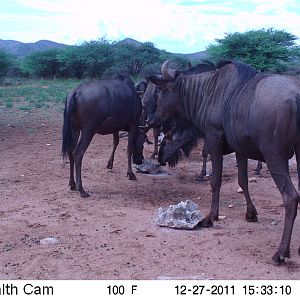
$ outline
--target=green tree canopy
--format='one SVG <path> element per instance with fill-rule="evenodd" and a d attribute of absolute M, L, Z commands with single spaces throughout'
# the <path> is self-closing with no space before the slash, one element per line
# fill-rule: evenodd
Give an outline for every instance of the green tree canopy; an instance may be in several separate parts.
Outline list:
<path fill-rule="evenodd" d="M 108 41 L 104 39 L 98 39 L 100 40 L 85 42 L 79 46 L 71 46 L 65 49 L 58 57 L 60 64 L 61 72 L 64 77 L 75 77 L 80 79 L 84 77 L 95 78 L 101 78 L 105 70 L 112 66 L 114 59 L 114 54 L 113 56 L 114 49 L 113 44 Z"/>
<path fill-rule="evenodd" d="M 60 64 L 58 60 L 58 55 L 64 50 L 58 49 L 50 49 L 48 50 L 35 52 L 27 56 L 24 60 L 23 65 L 23 69 L 30 74 L 40 77 L 49 78 L 60 77 Z"/>
<path fill-rule="evenodd" d="M 153 44 L 149 42 L 145 42 L 140 45 L 126 44 L 116 45 L 116 51 L 115 55 L 117 63 L 123 66 L 127 69 L 128 74 L 134 77 L 137 77 L 145 66 L 153 64 L 159 60 L 160 55 L 160 51 L 156 48 L 155 48 Z"/>
<path fill-rule="evenodd" d="M 82 79 L 86 70 L 86 63 L 85 56 L 80 46 L 70 46 L 66 48 L 62 52 L 58 54 L 57 58 L 60 64 L 60 72 L 62 77 L 69 78 L 75 78 Z"/>
<path fill-rule="evenodd" d="M 4 50 L 0 49 L 0 77 L 5 76 L 7 72 L 8 68 L 14 65 L 14 60 L 12 56 L 6 52 Z"/>
<path fill-rule="evenodd" d="M 104 39 L 99 39 L 101 40 L 87 42 L 83 43 L 80 47 L 81 55 L 85 61 L 86 69 L 86 76 L 90 78 L 101 78 L 104 71 L 113 65 L 114 61 L 114 49 L 113 44 L 108 41 Z"/>
<path fill-rule="evenodd" d="M 216 39 L 217 44 L 210 45 L 207 49 L 210 58 L 216 61 L 222 59 L 234 59 L 242 61 L 251 65 L 257 69 L 262 70 L 283 71 L 286 67 L 286 63 L 292 60 L 299 55 L 299 47 L 296 46 L 296 41 L 298 38 L 294 35 L 283 30 L 277 30 L 271 29 L 252 30 L 244 33 L 234 32 L 236 33 L 227 33 L 223 39 Z"/>

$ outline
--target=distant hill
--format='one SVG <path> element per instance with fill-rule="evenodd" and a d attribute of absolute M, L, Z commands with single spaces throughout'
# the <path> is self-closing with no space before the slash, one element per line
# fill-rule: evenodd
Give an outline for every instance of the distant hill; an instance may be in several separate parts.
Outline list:
<path fill-rule="evenodd" d="M 137 46 L 137 47 L 142 45 L 142 43 L 134 39 L 130 38 L 126 38 L 122 40 L 117 42 L 117 44 L 124 45 L 128 44 L 131 45 Z"/>
<path fill-rule="evenodd" d="M 67 45 L 47 40 L 40 40 L 34 43 L 25 43 L 17 41 L 11 40 L 4 40 L 0 39 L 0 49 L 2 49 L 18 58 L 23 58 L 28 55 L 36 51 L 41 51 L 53 48 L 63 48 L 67 46 Z M 201 51 L 199 52 L 187 54 L 176 53 L 172 53 L 176 55 L 185 57 L 191 61 L 196 60 L 200 60 L 207 59 L 208 56 L 206 51 Z M 143 43 L 131 38 L 127 38 L 117 42 L 119 44 L 127 44 L 139 46 Z"/>
<path fill-rule="evenodd" d="M 41 51 L 53 48 L 62 48 L 67 46 L 68 45 L 57 43 L 52 41 L 46 40 L 41 40 L 34 43 L 23 43 L 18 41 L 10 40 L 4 40 L 0 39 L 0 49 L 2 49 L 18 58 L 22 58 L 36 51 Z"/>
<path fill-rule="evenodd" d="M 194 60 L 203 60 L 208 59 L 208 56 L 207 51 L 201 51 L 197 52 L 188 54 L 176 53 L 172 53 L 172 54 L 180 56 L 185 57 L 189 60 L 193 61 Z M 140 46 L 142 43 L 134 39 L 130 38 L 127 38 L 116 43 L 121 44 L 128 44 L 136 46 Z"/>
<path fill-rule="evenodd" d="M 185 57 L 189 60 L 191 61 L 196 60 L 206 60 L 208 59 L 208 55 L 207 51 L 201 51 L 197 52 L 188 54 L 174 53 L 175 54 L 179 56 L 181 56 Z"/>

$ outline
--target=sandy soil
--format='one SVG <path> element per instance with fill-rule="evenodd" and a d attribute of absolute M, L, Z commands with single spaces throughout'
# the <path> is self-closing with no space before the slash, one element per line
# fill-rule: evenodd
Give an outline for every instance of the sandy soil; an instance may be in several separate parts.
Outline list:
<path fill-rule="evenodd" d="M 300 243 L 300 217 L 296 218 L 291 245 L 291 258 L 281 267 L 272 266 L 271 259 L 281 239 L 284 212 L 280 195 L 265 166 L 257 181 L 250 183 L 250 191 L 259 213 L 259 223 L 248 223 L 244 220 L 245 202 L 243 195 L 238 193 L 237 174 L 234 155 L 225 156 L 220 214 L 227 217 L 215 223 L 213 228 L 189 231 L 158 227 L 155 222 L 156 213 L 159 207 L 177 203 L 182 200 L 191 199 L 199 205 L 199 209 L 205 214 L 209 211 L 211 194 L 209 182 L 195 183 L 194 179 L 200 168 L 201 160 L 200 147 L 193 152 L 190 158 L 184 160 L 174 169 L 164 167 L 168 175 L 160 176 L 137 174 L 138 181 L 129 181 L 126 176 L 126 138 L 122 139 L 116 153 L 114 169 L 110 172 L 105 168 L 112 146 L 112 135 L 95 137 L 84 158 L 83 167 L 83 185 L 92 197 L 83 200 L 77 192 L 68 189 L 69 164 L 63 163 L 60 155 L 61 139 L 62 113 L 50 109 L 46 112 L 36 111 L 26 113 L 18 111 L 2 111 L 0 122 L 0 195 L 1 199 L 0 216 L 0 279 L 210 279 L 300 279 L 300 257 L 296 254 Z M 58 238 L 59 243 L 54 245 L 41 245 L 40 240 L 48 237 Z M 291 160 L 292 179 L 296 182 L 295 162 Z M 145 157 L 149 157 L 153 146 L 145 145 Z M 250 161 L 250 176 L 254 175 L 255 161 Z"/>

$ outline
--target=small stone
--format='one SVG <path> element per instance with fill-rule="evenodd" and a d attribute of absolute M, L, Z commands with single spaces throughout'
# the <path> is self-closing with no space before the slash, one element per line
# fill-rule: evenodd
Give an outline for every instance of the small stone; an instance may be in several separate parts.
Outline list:
<path fill-rule="evenodd" d="M 59 240 L 55 238 L 51 237 L 47 237 L 49 238 L 44 238 L 40 240 L 40 244 L 45 245 L 54 245 L 59 243 Z"/>
<path fill-rule="evenodd" d="M 142 164 L 140 165 L 133 165 L 137 170 L 138 172 L 146 174 L 156 174 L 161 173 L 161 167 L 159 163 L 153 160 L 144 159 Z"/>
<path fill-rule="evenodd" d="M 227 218 L 226 217 L 225 215 L 223 216 L 224 215 L 220 216 L 219 217 L 218 216 L 219 220 L 223 220 Z"/>
<path fill-rule="evenodd" d="M 235 206 L 232 204 L 231 204 L 227 207 L 232 208 Z"/>
<path fill-rule="evenodd" d="M 277 221 L 272 221 L 271 224 L 272 225 L 274 226 L 277 225 Z"/>
<path fill-rule="evenodd" d="M 239 193 L 243 193 L 243 191 L 241 187 L 239 187 L 237 191 Z"/>
<path fill-rule="evenodd" d="M 248 181 L 251 182 L 257 182 L 257 178 L 255 177 L 250 177 Z"/>
<path fill-rule="evenodd" d="M 51 146 L 51 144 L 49 143 L 45 144 L 48 146 Z"/>

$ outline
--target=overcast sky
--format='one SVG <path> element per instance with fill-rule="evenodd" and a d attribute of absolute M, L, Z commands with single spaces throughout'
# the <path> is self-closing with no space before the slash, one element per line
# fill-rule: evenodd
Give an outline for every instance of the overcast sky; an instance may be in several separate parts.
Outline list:
<path fill-rule="evenodd" d="M 81 1 L 73 0 L 0 0 L 0 39 L 9 39 L 24 42 L 33 42 L 44 39 L 67 44 L 78 44 L 82 42 L 104 37 L 112 41 L 121 40 L 128 37 L 144 42 L 150 41 L 157 47 L 171 52 L 190 53 L 204 50 L 210 43 L 214 43 L 215 39 L 224 37 L 224 33 L 241 32 L 253 29 L 270 28 L 284 30 L 300 37 L 300 0 L 244 0 L 240 1 L 202 0 L 85 0 Z"/>

